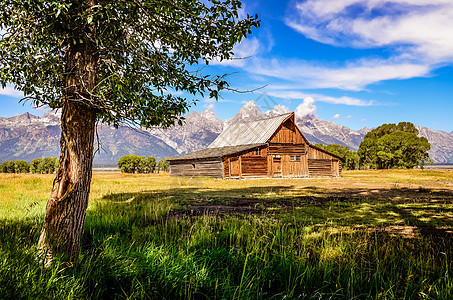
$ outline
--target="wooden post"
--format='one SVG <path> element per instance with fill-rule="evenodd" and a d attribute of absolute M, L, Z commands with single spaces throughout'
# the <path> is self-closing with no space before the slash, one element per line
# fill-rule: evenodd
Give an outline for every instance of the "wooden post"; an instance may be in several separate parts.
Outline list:
<path fill-rule="evenodd" d="M 228 159 L 229 171 L 228 169 L 229 173 L 228 175 L 230 179 L 231 177 L 231 166 L 232 168 L 231 161 L 231 157 L 229 158 Z"/>
<path fill-rule="evenodd" d="M 242 179 L 242 156 L 239 156 L 239 179 Z"/>

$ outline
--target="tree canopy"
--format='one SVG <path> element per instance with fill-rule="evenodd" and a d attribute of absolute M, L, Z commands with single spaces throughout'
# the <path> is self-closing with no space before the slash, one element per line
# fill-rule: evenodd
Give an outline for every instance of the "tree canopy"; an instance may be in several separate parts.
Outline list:
<path fill-rule="evenodd" d="M 358 150 L 358 154 L 360 158 L 360 162 L 364 167 L 381 169 L 396 168 L 412 168 L 430 160 L 429 155 L 427 152 L 430 148 L 428 140 L 424 137 L 417 137 L 418 129 L 412 123 L 406 122 L 400 122 L 398 125 L 394 124 L 384 124 L 373 130 L 367 133 Z"/>
<path fill-rule="evenodd" d="M 71 0 L 7 0 L 0 2 L 0 86 L 11 84 L 36 106 L 47 105 L 52 108 L 61 108 L 61 126 L 60 155 L 59 166 L 47 206 L 39 244 L 40 253 L 50 264 L 54 252 L 61 252 L 72 258 L 78 257 L 88 202 L 91 179 L 96 122 L 100 121 L 117 126 L 122 122 L 148 127 L 157 125 L 167 127 L 177 122 L 182 123 L 181 116 L 195 100 L 189 100 L 173 92 L 185 91 L 194 97 L 203 96 L 218 98 L 220 90 L 230 89 L 224 75 L 209 75 L 205 68 L 212 59 L 220 60 L 233 58 L 233 46 L 251 33 L 252 28 L 260 26 L 257 15 L 240 17 L 241 2 L 237 0 Z"/>
<path fill-rule="evenodd" d="M 67 77 L 75 66 L 68 64 L 68 60 L 77 60 L 83 55 L 94 61 L 90 68 L 95 68 L 95 82 L 92 89 L 89 84 L 80 86 L 73 99 L 95 109 L 98 120 L 116 125 L 121 122 L 131 121 L 147 127 L 156 125 L 168 126 L 173 124 L 192 102 L 182 97 L 173 95 L 171 91 L 186 91 L 194 95 L 199 94 L 217 98 L 219 91 L 229 87 L 224 75 L 207 76 L 197 64 L 208 64 L 211 59 L 223 60 L 233 57 L 233 46 L 251 33 L 251 28 L 260 26 L 256 15 L 239 19 L 240 1 L 234 0 L 190 1 L 186 0 L 172 1 L 168 0 L 150 1 L 141 0 L 131 1 L 84 0 L 72 1 L 34 0 L 9 0 L 0 2 L 0 27 L 4 32 L 0 42 L 0 82 L 2 86 L 11 83 L 37 106 L 46 105 L 52 108 L 63 108 L 64 98 L 68 96 Z"/>

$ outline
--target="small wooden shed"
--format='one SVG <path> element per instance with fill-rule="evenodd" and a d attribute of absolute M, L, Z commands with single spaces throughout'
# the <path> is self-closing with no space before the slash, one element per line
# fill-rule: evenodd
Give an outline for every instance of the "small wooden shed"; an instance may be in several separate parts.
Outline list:
<path fill-rule="evenodd" d="M 342 158 L 310 144 L 296 125 L 293 112 L 281 115 L 249 122 L 230 124 L 224 130 L 206 149 L 169 159 L 171 176 L 197 177 L 208 177 L 228 179 L 233 178 L 248 178 L 259 177 L 282 178 L 313 177 L 336 177 L 341 175 L 341 166 Z"/>

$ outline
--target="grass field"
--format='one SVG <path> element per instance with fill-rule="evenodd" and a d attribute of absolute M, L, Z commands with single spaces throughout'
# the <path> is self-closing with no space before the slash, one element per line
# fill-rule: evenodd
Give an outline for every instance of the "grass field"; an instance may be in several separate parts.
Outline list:
<path fill-rule="evenodd" d="M 46 270 L 36 260 L 36 245 L 40 232 L 46 201 L 50 193 L 53 175 L 18 175 L 0 174 L 0 299 L 289 299 L 453 299 L 453 171 L 415 170 L 374 171 L 345 171 L 340 179 L 268 179 L 233 181 L 206 179 L 172 178 L 167 175 L 132 175 L 105 173 L 94 174 L 81 255 L 78 261 L 70 267 L 57 263 Z"/>

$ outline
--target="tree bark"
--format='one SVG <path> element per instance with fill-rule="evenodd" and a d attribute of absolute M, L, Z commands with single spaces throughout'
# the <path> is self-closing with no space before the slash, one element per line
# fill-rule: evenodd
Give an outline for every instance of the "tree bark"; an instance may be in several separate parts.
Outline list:
<path fill-rule="evenodd" d="M 65 80 L 66 90 L 64 97 L 61 118 L 61 127 L 62 131 L 60 143 L 61 150 L 59 168 L 53 186 L 50 198 L 47 204 L 43 227 L 39 241 L 40 254 L 46 265 L 49 265 L 56 254 L 64 254 L 67 260 L 75 260 L 79 254 L 88 203 L 92 173 L 93 149 L 96 120 L 96 112 L 89 104 L 91 100 L 90 91 L 95 88 L 96 78 L 97 55 L 93 48 L 86 44 L 69 45 L 66 55 L 67 69 Z"/>

